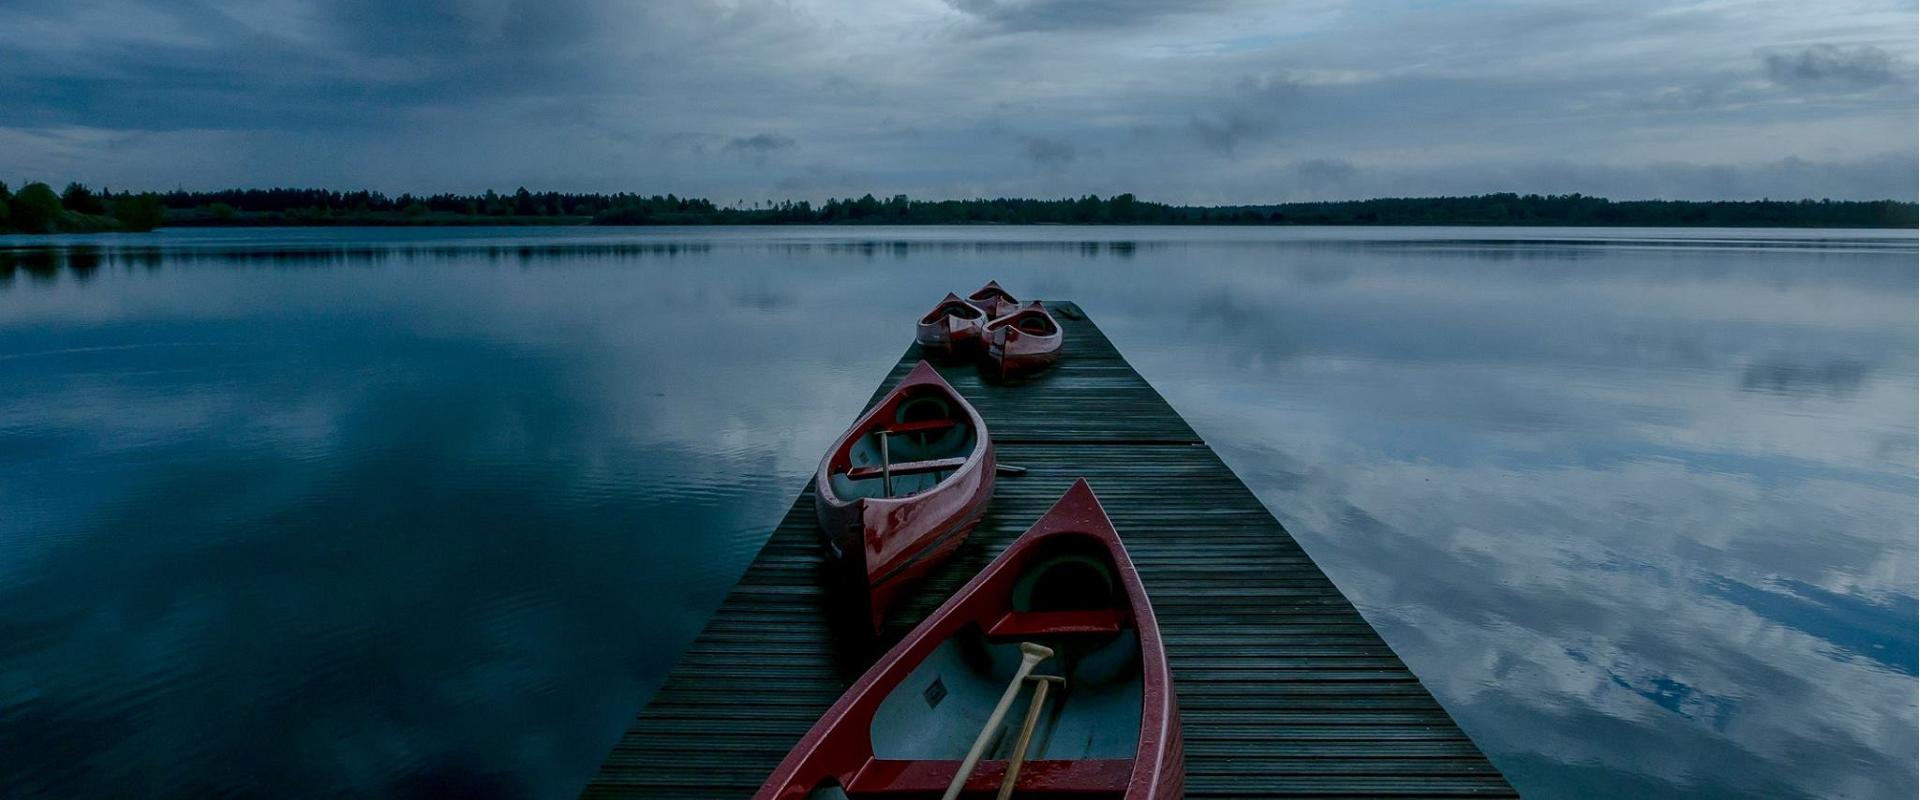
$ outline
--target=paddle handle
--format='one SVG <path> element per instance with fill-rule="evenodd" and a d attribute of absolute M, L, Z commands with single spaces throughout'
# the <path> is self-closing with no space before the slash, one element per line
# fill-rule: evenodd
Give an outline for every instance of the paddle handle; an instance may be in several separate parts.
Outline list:
<path fill-rule="evenodd" d="M 1011 800 L 1020 770 L 1045 703 L 1049 688 L 1053 681 L 1042 679 L 1036 682 L 1028 713 L 1025 719 L 1020 733 L 1009 759 L 1007 770 L 996 800 Z"/>
<path fill-rule="evenodd" d="M 999 727 L 1026 678 L 1039 663 L 1053 654 L 1051 649 L 1035 643 L 1024 642 L 1019 646 L 1023 654 L 1021 662 L 1014 676 L 965 757 L 941 800 L 957 800 L 967 779 L 977 765 L 990 741 L 995 730 Z"/>

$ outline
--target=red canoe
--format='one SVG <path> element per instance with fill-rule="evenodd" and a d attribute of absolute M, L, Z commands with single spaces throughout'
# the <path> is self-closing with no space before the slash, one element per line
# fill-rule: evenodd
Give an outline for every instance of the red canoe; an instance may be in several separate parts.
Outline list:
<path fill-rule="evenodd" d="M 1057 322 L 1039 301 L 1033 301 L 1020 309 L 991 321 L 985 328 L 986 353 L 980 366 L 991 378 L 1007 379 L 1028 374 L 1050 367 L 1058 361 L 1064 343 L 1062 331 Z"/>
<path fill-rule="evenodd" d="M 864 800 L 868 798 L 935 797 L 952 782 L 976 741 L 990 743 L 964 782 L 964 797 L 993 797 L 1013 764 L 1018 764 L 1013 796 L 1159 800 L 1183 795 L 1183 750 L 1178 708 L 1155 615 L 1128 553 L 1088 484 L 1082 479 L 1021 537 L 882 658 L 827 711 L 757 792 L 759 800 Z M 1054 654 L 1031 666 L 1019 662 L 1037 646 Z M 987 725 L 996 709 L 1012 708 L 995 727 Z M 1044 684 L 1056 690 L 1032 702 Z M 1029 668 L 1016 691 L 1007 687 Z"/>
<path fill-rule="evenodd" d="M 885 611 L 899 590 L 946 557 L 972 532 L 994 488 L 995 458 L 991 438 L 978 412 L 923 360 L 835 443 L 822 461 L 815 479 L 817 516 L 827 541 L 833 574 L 857 590 L 848 594 L 864 601 L 874 629 L 878 632 Z"/>
<path fill-rule="evenodd" d="M 987 317 L 984 311 L 950 292 L 934 309 L 920 319 L 916 328 L 916 341 L 925 353 L 933 357 L 948 358 L 970 355 L 981 347 L 981 336 Z"/>
<path fill-rule="evenodd" d="M 1019 302 L 995 281 L 989 281 L 988 283 L 968 296 L 966 300 L 986 312 L 988 319 L 994 319 L 1017 310 Z"/>

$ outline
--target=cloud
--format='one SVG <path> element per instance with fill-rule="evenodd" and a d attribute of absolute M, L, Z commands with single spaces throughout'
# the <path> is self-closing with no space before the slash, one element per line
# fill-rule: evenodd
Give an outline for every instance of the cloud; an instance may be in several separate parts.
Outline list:
<path fill-rule="evenodd" d="M 1241 142 L 1248 138 L 1264 133 L 1269 127 L 1265 120 L 1239 112 L 1231 111 L 1222 114 L 1210 115 L 1193 114 L 1188 118 L 1187 126 L 1202 146 L 1221 155 L 1233 155 Z"/>
<path fill-rule="evenodd" d="M 1021 148 L 1026 157 L 1036 164 L 1045 167 L 1060 167 L 1072 161 L 1076 154 L 1075 148 L 1070 143 L 1060 140 L 1043 137 L 1025 137 Z"/>
<path fill-rule="evenodd" d="M 1236 80 L 1229 91 L 1216 101 L 1218 108 L 1191 113 L 1187 120 L 1187 128 L 1205 148 L 1221 155 L 1233 155 L 1243 142 L 1270 134 L 1279 126 L 1284 108 L 1298 97 L 1302 83 L 1287 75 L 1247 75 Z"/>
<path fill-rule="evenodd" d="M 1325 196 L 1329 192 L 1336 192 L 1348 186 L 1359 175 L 1359 170 L 1349 162 L 1336 159 L 1313 159 L 1292 164 L 1290 169 L 1296 181 L 1315 196 Z"/>
<path fill-rule="evenodd" d="M 1169 3 L 1162 0 L 946 0 L 949 6 L 999 31 L 1043 31 L 1115 28 L 1146 24 L 1165 17 L 1216 10 L 1233 4 L 1232 0 L 1206 0 L 1190 3 Z"/>
<path fill-rule="evenodd" d="M 1913 28 L 1914 9 L 1868 9 L 1841 15 L 1774 0 L 1767 15 L 1631 0 L 1604 13 L 1469 0 L 1440 9 L 1363 7 L 1349 0 L 1286 3 L 1051 0 L 953 0 L 945 5 L 869 0 L 637 4 L 592 0 L 460 0 L 398 5 L 361 0 L 205 0 L 177 5 L 96 0 L 21 0 L 0 5 L 0 138 L 7 175 L 160 189 L 297 183 L 421 192 L 527 187 L 754 198 L 770 191 L 802 198 L 907 192 L 915 196 L 1134 194 L 1174 202 L 1263 202 L 1320 192 L 1394 195 L 1605 188 L 1623 196 L 1913 197 L 1911 176 L 1863 173 L 1852 164 L 1912 162 L 1916 99 L 1896 93 L 1916 45 L 1884 32 Z M 767 162 L 803 153 L 807 164 L 770 172 Z M 1807 47 L 1804 31 L 1818 24 L 1823 45 Z"/>
<path fill-rule="evenodd" d="M 1870 88 L 1901 82 L 1910 76 L 1913 67 L 1898 64 L 1893 55 L 1878 47 L 1868 46 L 1845 48 L 1829 44 L 1820 44 L 1794 52 L 1766 54 L 1763 58 L 1768 77 L 1777 83 L 1795 86 Z"/>
<path fill-rule="evenodd" d="M 1633 105 L 1640 109 L 1655 111 L 1696 111 L 1713 107 L 1721 102 L 1727 95 L 1726 88 L 1716 85 L 1686 85 L 1661 88 L 1650 94 L 1634 98 Z"/>
<path fill-rule="evenodd" d="M 760 133 L 747 137 L 737 137 L 729 140 L 724 149 L 730 152 L 743 153 L 760 156 L 796 147 L 797 143 L 793 138 L 776 134 Z"/>
<path fill-rule="evenodd" d="M 1237 176 L 1229 187 L 1239 195 L 1268 197 L 1277 201 L 1512 192 L 1554 194 L 1578 193 L 1627 200 L 1637 199 L 1736 200 L 1823 198 L 1913 199 L 1916 195 L 1915 175 L 1920 166 L 1912 155 L 1888 155 L 1858 159 L 1814 162 L 1796 158 L 1753 164 L 1673 162 L 1630 164 L 1566 160 L 1510 162 L 1475 160 L 1443 165 L 1407 165 L 1355 162 L 1332 158 L 1313 158 L 1283 163 Z"/>

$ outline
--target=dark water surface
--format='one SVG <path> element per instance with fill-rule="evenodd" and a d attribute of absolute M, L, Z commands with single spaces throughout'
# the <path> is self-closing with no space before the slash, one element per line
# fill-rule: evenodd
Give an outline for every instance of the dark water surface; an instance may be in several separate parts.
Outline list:
<path fill-rule="evenodd" d="M 734 229 L 258 230 L 0 242 L 0 796 L 437 795 L 568 797 L 584 782 L 910 338 L 910 321 L 944 293 L 998 278 L 1020 295 L 1077 299 L 1137 366 L 1226 458 L 1522 791 L 1536 797 L 1651 795 L 1910 798 L 1916 793 L 1916 249 L 1912 232 L 1415 229 Z"/>

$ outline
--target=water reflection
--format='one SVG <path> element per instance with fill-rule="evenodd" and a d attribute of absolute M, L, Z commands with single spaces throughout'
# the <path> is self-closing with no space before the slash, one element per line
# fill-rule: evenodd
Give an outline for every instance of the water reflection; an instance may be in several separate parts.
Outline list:
<path fill-rule="evenodd" d="M 1840 358 L 1817 364 L 1809 364 L 1775 361 L 1761 362 L 1748 365 L 1743 373 L 1740 385 L 1742 389 L 1784 395 L 1801 395 L 1825 393 L 1838 397 L 1857 392 L 1863 384 L 1868 369 L 1864 364 L 1851 358 Z"/>
<path fill-rule="evenodd" d="M 1025 296 L 1073 297 L 1235 467 L 1517 785 L 1530 796 L 1726 795 L 1909 797 L 1915 792 L 1914 237 L 1853 232 L 1334 231 L 1032 228 L 690 231 L 222 231 L 0 246 L 0 431 L 0 677 L 0 750 L 29 767 L 0 778 L 0 793 L 360 793 L 566 796 L 580 784 L 722 594 L 835 434 L 909 338 L 903 325 L 942 292 L 998 278 Z"/>

